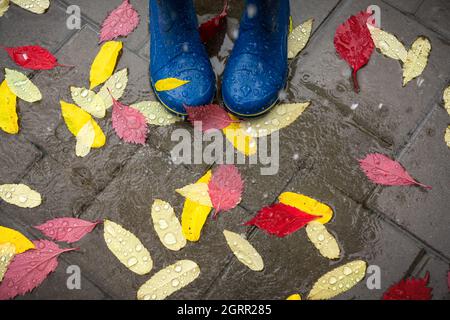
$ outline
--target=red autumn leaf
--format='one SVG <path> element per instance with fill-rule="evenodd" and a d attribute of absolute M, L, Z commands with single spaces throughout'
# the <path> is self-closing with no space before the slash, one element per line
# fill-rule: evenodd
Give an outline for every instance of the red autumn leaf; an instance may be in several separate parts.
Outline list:
<path fill-rule="evenodd" d="M 38 70 L 49 70 L 54 68 L 57 66 L 65 66 L 58 63 L 56 57 L 46 49 L 40 46 L 34 45 L 36 46 L 7 47 L 3 47 L 3 48 L 17 65 L 27 69 Z"/>
<path fill-rule="evenodd" d="M 430 275 L 428 271 L 424 278 L 414 278 L 404 279 L 397 283 L 391 286 L 384 294 L 382 299 L 385 300 L 430 300 L 432 296 L 431 294 L 432 288 L 427 287 Z"/>
<path fill-rule="evenodd" d="M 148 130 L 146 119 L 144 115 L 138 110 L 125 105 L 114 99 L 111 95 L 113 101 L 112 120 L 112 125 L 118 136 L 126 142 L 138 144 L 145 144 L 147 138 Z"/>
<path fill-rule="evenodd" d="M 357 79 L 357 71 L 365 65 L 367 64 L 375 47 L 369 30 L 367 26 L 367 21 L 371 14 L 366 12 L 360 12 L 357 16 L 352 16 L 345 22 L 337 28 L 334 39 L 334 44 L 337 52 L 340 56 L 343 59 L 351 66 L 353 70 L 352 74 L 354 83 L 355 91 L 359 92 L 359 87 Z"/>
<path fill-rule="evenodd" d="M 393 186 L 397 185 L 418 185 L 423 187 L 427 189 L 431 189 L 431 187 L 420 183 L 414 180 L 409 174 L 402 166 L 401 164 L 393 160 L 382 154 L 377 153 L 373 153 L 366 156 L 366 158 L 359 160 L 360 166 L 370 180 L 377 184 Z"/>
<path fill-rule="evenodd" d="M 219 212 L 231 210 L 236 207 L 239 202 L 240 202 L 244 187 L 242 178 L 237 168 L 233 165 L 221 165 L 214 171 L 208 186 L 208 191 L 215 211 L 214 218 Z"/>
<path fill-rule="evenodd" d="M 11 299 L 19 295 L 23 295 L 37 287 L 47 278 L 47 276 L 57 268 L 58 264 L 57 258 L 61 253 L 78 250 L 74 248 L 63 249 L 59 248 L 57 244 L 47 240 L 38 240 L 33 242 L 35 246 L 35 249 L 29 250 L 14 257 L 0 285 L 0 300 Z"/>
<path fill-rule="evenodd" d="M 224 25 L 226 21 L 228 6 L 228 2 L 229 1 L 225 0 L 224 8 L 220 14 L 205 22 L 200 25 L 199 30 L 200 36 L 203 43 L 207 43 L 209 41 L 221 30 Z"/>
<path fill-rule="evenodd" d="M 310 222 L 321 217 L 322 216 L 311 215 L 291 206 L 282 203 L 278 203 L 273 205 L 262 208 L 253 219 L 245 223 L 246 226 L 254 225 L 277 237 L 284 237 L 300 229 Z"/>
<path fill-rule="evenodd" d="M 216 129 L 220 130 L 228 126 L 234 122 L 224 108 L 218 105 L 212 104 L 208 105 L 195 107 L 185 106 L 186 111 L 188 114 L 188 120 L 195 126 L 197 122 L 201 122 L 201 131 L 207 131 L 212 129 Z"/>
<path fill-rule="evenodd" d="M 112 40 L 120 36 L 126 36 L 130 34 L 138 25 L 140 20 L 138 13 L 129 2 L 129 0 L 124 0 L 122 4 L 112 11 L 103 22 L 100 35 L 100 43 L 106 41 Z"/>
<path fill-rule="evenodd" d="M 41 225 L 34 227 L 39 230 L 46 236 L 53 240 L 57 241 L 61 241 L 71 243 L 78 241 L 83 238 L 86 234 L 91 232 L 101 221 L 92 222 L 80 219 L 74 218 L 57 218 L 48 221 Z"/>

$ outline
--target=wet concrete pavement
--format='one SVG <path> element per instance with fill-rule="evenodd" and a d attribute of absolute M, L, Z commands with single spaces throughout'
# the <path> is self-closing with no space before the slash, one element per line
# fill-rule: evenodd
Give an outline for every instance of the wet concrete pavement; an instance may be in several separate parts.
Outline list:
<path fill-rule="evenodd" d="M 448 299 L 447 276 L 450 259 L 449 239 L 450 151 L 442 139 L 450 119 L 443 108 L 442 92 L 450 83 L 450 6 L 447 0 L 317 0 L 293 0 L 291 9 L 295 27 L 309 18 L 315 18 L 312 38 L 304 51 L 291 62 L 289 80 L 284 102 L 312 101 L 311 106 L 295 123 L 280 132 L 280 173 L 275 176 L 261 176 L 259 165 L 240 165 L 239 169 L 245 179 L 245 191 L 241 204 L 215 221 L 208 220 L 199 243 L 190 243 L 181 252 L 170 252 L 161 245 L 149 221 L 149 208 L 154 199 L 161 198 L 171 203 L 179 217 L 184 201 L 173 190 L 195 181 L 210 165 L 173 165 L 169 153 L 176 143 L 169 140 L 172 130 L 190 126 L 182 123 L 167 127 L 151 127 L 147 146 L 136 146 L 121 142 L 112 130 L 110 116 L 98 122 L 108 137 L 105 147 L 93 150 L 86 158 L 76 158 L 74 150 L 75 141 L 61 118 L 59 100 L 70 101 L 69 85 L 88 85 L 90 65 L 98 50 L 97 35 L 105 15 L 122 1 L 53 0 L 48 13 L 37 16 L 14 5 L 0 21 L 0 45 L 11 46 L 38 44 L 46 47 L 56 54 L 60 62 L 77 68 L 28 73 L 43 94 L 43 100 L 33 104 L 18 100 L 21 133 L 15 137 L 0 132 L 0 183 L 24 183 L 43 194 L 43 205 L 34 209 L 20 209 L 0 201 L 0 224 L 17 229 L 34 240 L 42 236 L 31 227 L 52 218 L 70 216 L 88 219 L 112 219 L 137 235 L 152 254 L 154 266 L 152 273 L 181 259 L 192 259 L 200 265 L 201 275 L 194 283 L 172 295 L 170 299 L 283 299 L 295 292 L 306 294 L 319 276 L 348 261 L 362 259 L 381 269 L 381 289 L 368 290 L 365 280 L 337 299 L 379 299 L 390 285 L 406 276 L 422 276 L 429 270 L 434 299 Z M 24 299 L 135 299 L 137 289 L 151 276 L 137 276 L 127 269 L 107 250 L 100 227 L 78 243 L 80 251 L 64 255 L 56 272 Z M 333 38 L 336 27 L 351 15 L 374 4 L 380 6 L 382 27 L 395 35 L 408 46 L 420 35 L 428 36 L 433 47 L 428 66 L 421 77 L 402 89 L 400 64 L 375 52 L 368 65 L 359 72 L 360 94 L 353 93 L 349 67 L 334 53 Z M 337 239 L 342 251 L 340 260 L 331 261 L 320 256 L 302 230 L 282 239 L 272 237 L 257 229 L 245 227 L 241 224 L 262 207 L 271 203 L 284 191 L 302 192 L 333 207 L 335 215 L 327 227 Z M 116 70 L 128 67 L 130 81 L 122 102 L 128 104 L 144 100 L 156 100 L 150 89 L 147 71 L 149 52 L 147 0 L 131 1 L 141 15 L 141 25 L 124 41 L 124 50 Z M 433 187 L 431 191 L 413 187 L 385 187 L 372 185 L 359 169 L 357 160 L 372 152 L 382 152 L 401 162 L 416 179 Z M 256 274 L 237 261 L 229 250 L 222 234 L 223 228 L 246 235 L 265 260 L 265 270 Z M 231 0 L 227 31 L 207 47 L 219 79 L 230 50 L 243 6 L 242 1 Z M 83 18 L 81 30 L 67 30 L 65 11 L 70 4 L 80 5 Z M 221 10 L 221 1 L 196 0 L 199 21 L 203 21 Z M 82 277 L 82 290 L 68 290 L 66 268 L 70 265 L 79 265 Z M 0 69 L 15 68 L 5 53 L 0 51 Z"/>

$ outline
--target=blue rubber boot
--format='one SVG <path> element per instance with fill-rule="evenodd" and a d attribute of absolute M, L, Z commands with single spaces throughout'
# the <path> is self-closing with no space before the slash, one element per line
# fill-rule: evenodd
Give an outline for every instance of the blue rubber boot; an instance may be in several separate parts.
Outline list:
<path fill-rule="evenodd" d="M 155 90 L 155 85 L 158 80 L 173 78 L 189 81 L 189 83 L 168 91 L 160 91 L 154 90 L 158 98 L 167 109 L 181 116 L 187 115 L 184 106 L 198 106 L 210 104 L 214 97 L 216 88 L 215 83 L 215 77 L 206 51 L 200 39 L 197 18 L 192 0 L 149 0 L 150 20 L 150 74 L 152 86 Z"/>
<path fill-rule="evenodd" d="M 246 0 L 245 10 L 240 23 L 239 35 L 225 69 L 222 85 L 222 94 L 225 105 L 231 112 L 239 117 L 251 117 L 260 115 L 266 112 L 277 102 L 279 93 L 285 86 L 288 72 L 287 57 L 287 41 L 289 30 L 289 19 L 290 15 L 289 0 Z"/>

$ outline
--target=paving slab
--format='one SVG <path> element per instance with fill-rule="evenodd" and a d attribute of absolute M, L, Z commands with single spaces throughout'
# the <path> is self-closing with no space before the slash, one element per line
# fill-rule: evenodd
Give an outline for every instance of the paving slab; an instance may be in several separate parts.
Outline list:
<path fill-rule="evenodd" d="M 423 2 L 416 12 L 416 16 L 421 19 L 422 22 L 433 29 L 438 31 L 446 37 L 447 41 L 450 40 L 450 2 L 443 0 L 428 0 Z"/>
<path fill-rule="evenodd" d="M 414 14 L 417 10 L 421 3 L 427 2 L 428 1 L 420 0 L 382 0 L 385 2 L 398 9 L 403 12 L 408 13 Z"/>

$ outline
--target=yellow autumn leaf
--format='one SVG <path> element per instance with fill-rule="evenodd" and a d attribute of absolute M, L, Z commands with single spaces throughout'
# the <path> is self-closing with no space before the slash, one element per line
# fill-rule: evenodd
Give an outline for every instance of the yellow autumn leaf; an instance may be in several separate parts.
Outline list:
<path fill-rule="evenodd" d="M 91 147 L 94 148 L 99 148 L 103 146 L 106 142 L 106 138 L 102 130 L 94 120 L 93 120 L 91 115 L 77 106 L 72 104 L 67 103 L 63 101 L 60 101 L 62 113 L 62 115 L 69 130 L 72 134 L 76 137 L 81 129 L 87 122 L 91 120 L 94 127 L 95 135 L 94 142 Z"/>
<path fill-rule="evenodd" d="M 290 34 L 293 30 L 293 19 L 291 15 L 289 18 L 289 32 Z"/>
<path fill-rule="evenodd" d="M 13 3 L 23 8 L 24 9 L 37 14 L 41 14 L 43 13 L 49 8 L 50 2 L 49 0 L 9 0 Z"/>
<path fill-rule="evenodd" d="M 5 68 L 5 79 L 7 83 L 10 90 L 18 97 L 23 100 L 31 103 L 38 101 L 42 99 L 42 95 L 38 88 L 30 81 L 26 75 L 18 71 Z"/>
<path fill-rule="evenodd" d="M 200 268 L 194 261 L 188 260 L 181 260 L 159 271 L 155 274 L 145 283 L 140 287 L 137 293 L 137 300 L 162 300 L 178 290 L 186 286 L 195 280 L 200 274 Z"/>
<path fill-rule="evenodd" d="M 92 64 L 90 72 L 90 89 L 92 89 L 108 80 L 113 73 L 116 65 L 119 54 L 123 48 L 122 42 L 118 41 L 109 41 L 103 44 L 99 52 L 95 58 Z"/>
<path fill-rule="evenodd" d="M 305 22 L 296 28 L 289 34 L 288 39 L 288 59 L 291 59 L 298 55 L 306 46 L 309 40 L 311 33 L 314 19 L 310 19 Z"/>
<path fill-rule="evenodd" d="M 294 207 L 304 212 L 309 214 L 319 216 L 323 216 L 315 221 L 325 224 L 329 222 L 333 216 L 333 210 L 328 206 L 316 200 L 305 195 L 291 192 L 284 192 L 278 198 L 281 203 Z"/>
<path fill-rule="evenodd" d="M 98 93 L 98 96 L 103 100 L 105 108 L 108 109 L 113 105 L 112 97 L 117 100 L 121 98 L 124 93 L 128 83 L 128 70 L 125 68 L 113 74 L 104 84 Z"/>
<path fill-rule="evenodd" d="M 1 244 L 0 242 L 0 283 L 1 283 L 10 263 L 12 260 L 15 254 L 16 249 L 14 244 L 9 243 L 5 243 Z"/>
<path fill-rule="evenodd" d="M 94 142 L 95 138 L 95 130 L 93 124 L 93 120 L 90 120 L 81 128 L 76 137 L 76 155 L 79 157 L 84 157 L 88 155 Z"/>
<path fill-rule="evenodd" d="M 309 101 L 304 103 L 280 104 L 276 106 L 268 113 L 260 117 L 253 119 L 249 119 L 241 122 L 240 126 L 245 133 L 246 134 L 253 137 L 261 137 L 269 135 L 276 131 L 277 131 L 288 126 L 296 120 L 306 109 L 310 105 Z"/>
<path fill-rule="evenodd" d="M 302 298 L 300 294 L 294 294 L 290 295 L 290 296 L 285 299 L 287 300 L 302 300 Z"/>
<path fill-rule="evenodd" d="M 167 126 L 183 120 L 181 118 L 176 116 L 168 111 L 161 103 L 154 101 L 143 101 L 129 106 L 140 111 L 145 117 L 148 124 L 160 126 Z"/>
<path fill-rule="evenodd" d="M 212 205 L 208 190 L 208 184 L 204 183 L 194 183 L 196 184 L 191 184 L 183 187 L 183 188 L 176 189 L 176 192 L 183 196 L 184 197 L 191 200 L 192 201 L 201 205 L 212 207 L 214 205 Z"/>
<path fill-rule="evenodd" d="M 230 142 L 234 147 L 238 151 L 247 156 L 253 155 L 257 153 L 257 144 L 255 139 L 251 136 L 246 133 L 242 128 L 238 118 L 231 114 L 229 114 L 230 117 L 234 122 L 222 130 L 225 136 Z"/>
<path fill-rule="evenodd" d="M 165 78 L 167 79 L 162 79 L 158 80 L 155 84 L 155 87 L 156 91 L 167 91 L 175 89 L 186 84 L 190 82 L 190 81 L 183 80 L 175 78 Z"/>
<path fill-rule="evenodd" d="M 445 133 L 444 139 L 448 147 L 450 148 L 450 126 L 448 126 Z"/>
<path fill-rule="evenodd" d="M 4 184 L 0 186 L 0 196 L 5 202 L 24 208 L 32 208 L 36 207 L 40 205 L 42 200 L 40 194 L 32 189 L 26 185 L 22 184 Z"/>
<path fill-rule="evenodd" d="M 9 88 L 5 79 L 0 86 L 0 128 L 5 132 L 11 134 L 16 134 L 19 132 L 18 117 L 16 109 L 16 96 Z"/>
<path fill-rule="evenodd" d="M 348 290 L 354 286 L 365 277 L 366 269 L 366 262 L 361 260 L 357 260 L 339 267 L 327 273 L 318 279 L 311 290 L 308 296 L 307 300 L 323 300 L 330 299 Z"/>
<path fill-rule="evenodd" d="M 106 109 L 104 101 L 99 95 L 92 91 L 85 88 L 74 87 L 70 87 L 71 93 L 72 98 L 75 103 L 85 111 L 95 117 L 100 118 L 104 118 L 106 114 Z"/>
<path fill-rule="evenodd" d="M 154 227 L 163 245 L 170 250 L 177 251 L 185 247 L 186 243 L 186 239 L 183 234 L 180 223 L 175 214 L 173 209 L 170 204 L 166 202 L 159 199 L 156 199 L 153 204 L 151 210 L 151 215 Z"/>
<path fill-rule="evenodd" d="M 403 86 L 405 86 L 408 82 L 422 74 L 428 62 L 428 58 L 431 50 L 431 44 L 428 38 L 422 36 L 416 39 L 411 48 L 407 54 L 406 60 L 403 66 Z"/>
<path fill-rule="evenodd" d="M 249 268 L 254 271 L 261 271 L 264 269 L 264 265 L 263 261 L 261 257 L 254 247 L 245 239 L 238 234 L 224 229 L 223 233 L 226 239 L 228 245 L 238 260 Z"/>
<path fill-rule="evenodd" d="M 18 231 L 6 227 L 0 226 L 0 244 L 4 244 L 9 243 L 15 246 L 15 254 L 19 254 L 31 249 L 34 249 L 35 247 L 33 243 Z"/>
<path fill-rule="evenodd" d="M 443 97 L 445 109 L 446 109 L 448 114 L 450 115 L 450 86 L 444 90 L 444 92 Z"/>
<path fill-rule="evenodd" d="M 329 259 L 338 259 L 340 254 L 340 249 L 336 240 L 328 231 L 325 226 L 321 223 L 316 221 L 312 221 L 307 224 L 306 228 L 306 232 L 309 239 L 319 251 L 321 255 Z"/>
<path fill-rule="evenodd" d="M 182 230 L 185 237 L 188 241 L 196 242 L 200 239 L 201 231 L 206 221 L 206 220 L 212 209 L 211 206 L 207 206 L 199 204 L 189 199 L 186 199 L 184 205 L 181 218 L 182 222 Z M 212 176 L 212 172 L 210 169 L 206 174 L 199 179 L 196 183 L 208 184 Z"/>
<path fill-rule="evenodd" d="M 2 17 L 6 12 L 9 8 L 9 0 L 0 0 L 0 17 Z"/>
<path fill-rule="evenodd" d="M 153 269 L 153 262 L 149 252 L 147 250 L 136 236 L 118 224 L 108 220 L 104 220 L 104 239 L 108 248 L 117 258 L 120 262 L 133 272 L 140 275 L 148 274 Z"/>
<path fill-rule="evenodd" d="M 407 51 L 403 44 L 393 35 L 378 28 L 370 24 L 366 24 L 371 34 L 373 41 L 375 45 L 381 52 L 383 54 L 388 57 L 393 59 L 403 61 L 401 62 L 406 63 Z"/>

